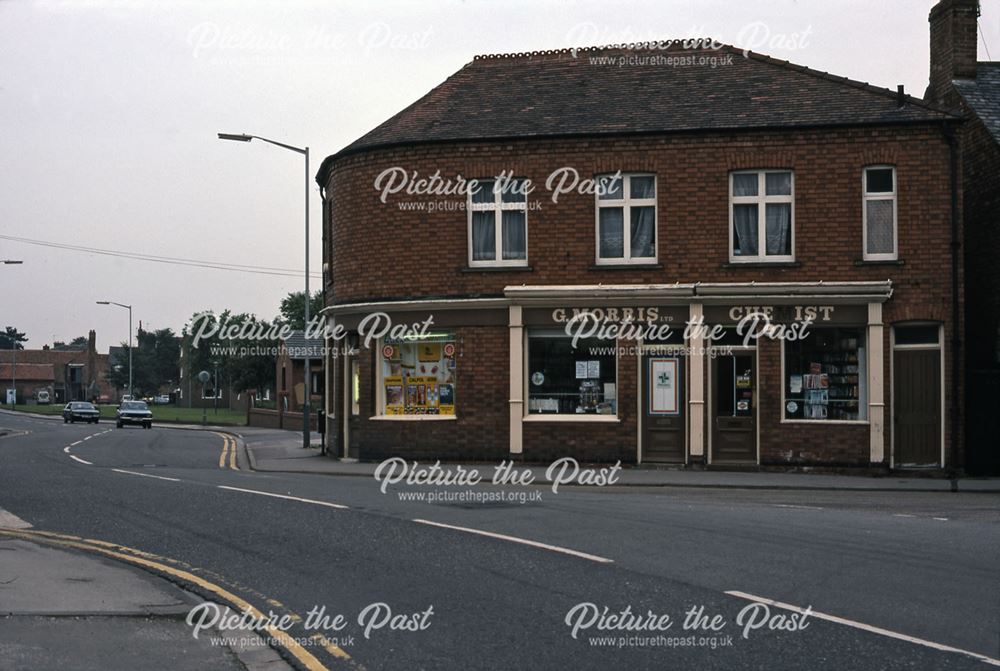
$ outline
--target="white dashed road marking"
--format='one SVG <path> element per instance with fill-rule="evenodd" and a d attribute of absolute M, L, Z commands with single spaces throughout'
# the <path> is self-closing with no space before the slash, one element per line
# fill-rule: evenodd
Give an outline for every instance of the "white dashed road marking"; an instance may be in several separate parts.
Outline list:
<path fill-rule="evenodd" d="M 420 519 L 412 519 L 416 523 L 465 532 L 521 544 L 581 558 L 600 563 L 613 563 L 615 560 L 571 549 L 522 538 L 466 527 L 457 526 Z"/>
<path fill-rule="evenodd" d="M 329 502 L 303 498 L 293 496 L 255 490 L 218 485 L 218 488 L 226 490 L 242 492 L 277 498 L 318 505 L 339 509 L 348 509 L 348 506 Z"/>
<path fill-rule="evenodd" d="M 112 471 L 120 473 L 134 475 L 143 477 L 152 478 L 174 482 L 180 482 L 180 479 L 137 472 L 121 469 L 117 469 L 113 468 Z"/>
<path fill-rule="evenodd" d="M 992 665 L 1000 667 L 1000 659 L 992 658 L 981 654 L 919 638 L 852 620 L 816 611 L 809 607 L 808 612 L 809 616 L 815 618 L 854 628 L 872 633 L 945 652 L 955 653 L 967 656 Z M 807 609 L 739 591 L 726 591 L 725 594 L 774 607 L 802 614 L 806 613 Z"/>

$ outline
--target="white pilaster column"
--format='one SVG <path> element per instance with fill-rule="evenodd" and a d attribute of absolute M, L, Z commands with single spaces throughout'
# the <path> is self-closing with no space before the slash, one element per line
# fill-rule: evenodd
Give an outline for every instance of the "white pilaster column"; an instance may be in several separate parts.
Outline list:
<path fill-rule="evenodd" d="M 512 304 L 509 309 L 509 434 L 510 454 L 522 454 L 523 448 L 523 426 L 522 422 L 524 411 L 524 329 L 522 315 L 522 306 Z"/>
<path fill-rule="evenodd" d="M 869 303 L 868 308 L 868 414 L 870 426 L 870 463 L 884 463 L 884 361 L 882 303 Z"/>
<path fill-rule="evenodd" d="M 700 332 L 696 332 L 687 344 L 691 353 L 688 359 L 688 385 L 689 453 L 692 461 L 702 461 L 705 453 L 704 426 L 704 411 L 705 407 L 704 384 L 705 356 L 701 349 L 705 346 L 705 340 Z M 701 321 L 703 317 L 703 306 L 699 303 L 691 303 L 689 310 L 689 318 L 692 323 Z"/>

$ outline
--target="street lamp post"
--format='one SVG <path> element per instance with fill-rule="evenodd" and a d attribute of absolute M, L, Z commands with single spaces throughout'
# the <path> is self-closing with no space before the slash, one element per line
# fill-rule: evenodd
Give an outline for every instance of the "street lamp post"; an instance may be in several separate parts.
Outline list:
<path fill-rule="evenodd" d="M 297 153 L 304 156 L 305 164 L 305 258 L 304 335 L 308 334 L 308 328 L 310 317 L 309 262 L 309 194 L 310 188 L 309 147 L 302 148 L 250 134 L 240 134 L 218 133 L 218 139 L 245 142 L 256 139 Z M 308 339 L 307 343 L 305 363 L 305 382 L 304 386 L 305 398 L 303 408 L 303 447 L 307 449 L 310 445 L 310 413 L 311 391 L 311 374 Z"/>
<path fill-rule="evenodd" d="M 13 393 L 11 407 L 12 411 L 15 409 L 17 392 L 16 391 L 16 362 L 17 342 L 13 341 L 11 343 L 13 349 L 12 370 L 12 381 Z M 23 261 L 17 260 L 3 259 L 2 262 L 5 265 L 18 265 L 23 264 Z"/>
<path fill-rule="evenodd" d="M 17 342 L 12 342 L 13 350 L 12 358 L 13 356 L 12 371 L 12 381 L 13 395 L 11 399 L 11 407 L 12 411 L 16 409 L 16 398 L 17 394 L 16 385 L 16 371 L 17 359 L 16 355 L 17 351 Z"/>
<path fill-rule="evenodd" d="M 129 354 L 129 370 L 128 393 L 129 397 L 133 397 L 133 368 L 132 364 L 133 358 L 132 333 L 132 306 L 111 301 L 97 301 L 96 303 L 100 305 L 113 305 L 128 309 L 129 314 L 129 338 L 128 342 Z"/>

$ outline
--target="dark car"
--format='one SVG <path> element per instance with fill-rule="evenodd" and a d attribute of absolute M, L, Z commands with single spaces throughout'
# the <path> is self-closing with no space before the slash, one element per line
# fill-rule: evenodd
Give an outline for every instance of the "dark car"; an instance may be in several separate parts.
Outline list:
<path fill-rule="evenodd" d="M 126 424 L 137 424 L 142 426 L 146 429 L 151 428 L 153 416 L 145 401 L 124 401 L 118 408 L 116 412 L 116 424 L 118 428 L 122 428 Z"/>
<path fill-rule="evenodd" d="M 85 421 L 89 423 L 99 423 L 100 412 L 91 402 L 69 402 L 64 408 L 62 415 L 65 423 L 74 423 L 77 421 Z"/>

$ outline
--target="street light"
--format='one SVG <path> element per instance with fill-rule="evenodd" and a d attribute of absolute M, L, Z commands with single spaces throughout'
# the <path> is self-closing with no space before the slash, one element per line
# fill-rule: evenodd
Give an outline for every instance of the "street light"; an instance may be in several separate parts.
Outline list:
<path fill-rule="evenodd" d="M 129 315 L 129 338 L 128 342 L 129 352 L 129 374 L 128 393 L 130 397 L 133 397 L 133 387 L 132 346 L 132 306 L 111 301 L 96 301 L 97 304 L 102 305 L 113 305 L 128 309 Z"/>
<path fill-rule="evenodd" d="M 297 153 L 304 156 L 305 162 L 305 257 L 304 336 L 307 331 L 310 318 L 309 261 L 309 194 L 310 190 L 309 147 L 302 148 L 254 135 L 243 134 L 218 133 L 218 139 L 245 142 L 256 139 Z M 303 447 L 307 449 L 310 445 L 310 412 L 311 390 L 311 373 L 309 352 L 307 347 L 305 362 L 305 401 L 303 407 Z"/>

